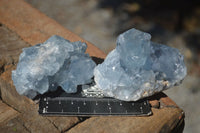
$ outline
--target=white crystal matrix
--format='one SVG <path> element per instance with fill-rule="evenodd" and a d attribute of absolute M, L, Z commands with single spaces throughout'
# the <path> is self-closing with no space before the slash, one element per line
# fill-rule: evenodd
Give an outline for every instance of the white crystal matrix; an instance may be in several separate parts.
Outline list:
<path fill-rule="evenodd" d="M 187 71 L 184 62 L 184 57 L 177 49 L 169 47 L 165 45 L 157 44 L 150 41 L 152 35 L 140 31 L 135 29 L 131 29 L 120 35 L 117 40 L 117 48 L 111 51 L 108 55 L 103 63 L 98 65 L 95 69 L 94 72 L 95 81 L 98 88 L 102 90 L 105 96 L 113 97 L 119 99 L 127 101 L 135 101 L 144 97 L 150 96 L 156 93 L 169 88 L 178 84 L 183 80 L 186 75 Z"/>
<path fill-rule="evenodd" d="M 57 36 L 53 36 L 45 42 L 28 48 L 24 48 L 22 54 L 20 55 L 19 62 L 17 66 L 16 70 L 12 71 L 12 79 L 18 93 L 25 95 L 31 98 L 36 97 L 37 93 L 42 94 L 48 91 L 48 90 L 52 91 L 56 90 L 59 85 L 68 93 L 72 93 L 77 91 L 77 85 L 85 84 L 90 83 L 93 76 L 93 71 L 96 65 L 89 56 L 89 55 L 85 53 L 87 46 L 85 43 L 79 42 L 70 42 L 61 37 Z"/>

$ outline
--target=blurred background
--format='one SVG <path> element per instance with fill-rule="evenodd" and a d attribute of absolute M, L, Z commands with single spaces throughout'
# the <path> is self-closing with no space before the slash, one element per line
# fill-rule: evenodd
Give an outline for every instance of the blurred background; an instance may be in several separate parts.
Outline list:
<path fill-rule="evenodd" d="M 153 41 L 171 46 L 179 49 L 184 56 L 188 71 L 188 75 L 180 86 L 169 89 L 165 93 L 171 98 L 184 110 L 186 115 L 184 133 L 200 133 L 200 0 L 161 0 L 163 1 L 155 0 L 83 0 L 25 0 L 30 4 L 68 29 L 94 44 L 107 54 L 116 46 L 115 42 L 118 35 L 123 32 L 133 27 L 151 34 Z"/>

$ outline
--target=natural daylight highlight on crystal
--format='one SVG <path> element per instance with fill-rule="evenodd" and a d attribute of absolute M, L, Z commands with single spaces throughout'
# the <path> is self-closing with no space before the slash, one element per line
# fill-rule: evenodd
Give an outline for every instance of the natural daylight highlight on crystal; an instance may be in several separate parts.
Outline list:
<path fill-rule="evenodd" d="M 80 85 L 90 83 L 93 76 L 93 71 L 96 65 L 92 59 L 85 52 L 87 48 L 87 44 L 80 42 L 71 42 L 61 37 L 55 35 L 50 38 L 45 42 L 28 48 L 24 48 L 19 58 L 19 61 L 16 70 L 12 71 L 12 79 L 18 93 L 27 96 L 31 98 L 35 97 L 38 93 L 43 94 L 48 91 L 55 91 L 59 85 L 61 88 L 68 93 L 73 93 L 77 91 L 77 85 Z"/>
<path fill-rule="evenodd" d="M 155 43 L 150 41 L 151 35 L 147 33 L 137 30 L 133 28 L 120 35 L 117 39 L 117 46 L 114 50 L 109 53 L 104 62 L 96 67 L 94 71 L 94 77 L 97 87 L 102 91 L 105 96 L 112 97 L 122 100 L 129 101 L 135 101 L 145 97 L 150 96 L 156 93 L 164 90 L 179 84 L 183 80 L 186 75 L 187 71 L 186 67 L 184 63 L 184 58 L 182 54 L 176 49 L 168 46 Z"/>
<path fill-rule="evenodd" d="M 24 48 L 19 58 L 19 61 L 16 70 L 12 71 L 12 79 L 18 93 L 33 99 L 38 93 L 43 94 L 49 91 L 55 91 L 59 85 L 66 93 L 73 93 L 77 92 L 77 86 L 82 85 L 84 96 L 94 94 L 99 97 L 105 96 L 127 101 L 136 101 L 179 84 L 183 80 L 187 73 L 183 55 L 179 51 L 179 50 L 168 46 L 155 43 L 151 41 L 151 35 L 133 28 L 121 34 L 117 39 L 117 45 L 115 49 L 109 53 L 103 63 L 96 66 L 95 62 L 85 52 L 87 48 L 87 44 L 80 42 L 71 42 L 61 37 L 54 35 L 45 42 L 28 48 Z"/>

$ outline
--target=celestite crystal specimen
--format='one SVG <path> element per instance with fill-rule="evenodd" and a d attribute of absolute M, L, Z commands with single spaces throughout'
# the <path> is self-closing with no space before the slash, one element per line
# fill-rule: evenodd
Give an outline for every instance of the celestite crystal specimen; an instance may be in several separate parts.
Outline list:
<path fill-rule="evenodd" d="M 16 70 L 12 71 L 12 78 L 15 86 L 18 93 L 25 95 L 31 98 L 36 97 L 37 93 L 42 94 L 48 91 L 48 90 L 53 91 L 60 85 L 67 93 L 72 93 L 77 91 L 77 85 L 85 84 L 90 83 L 93 76 L 93 71 L 96 65 L 89 56 L 89 55 L 85 53 L 87 46 L 85 43 L 77 42 L 71 42 L 61 37 L 57 36 L 53 36 L 45 42 L 28 48 L 24 48 L 20 56 L 18 65 Z"/>
<path fill-rule="evenodd" d="M 144 97 L 146 97 L 179 84 L 183 80 L 186 75 L 187 71 L 184 62 L 184 57 L 177 49 L 169 47 L 165 45 L 157 44 L 150 41 L 152 35 L 140 31 L 135 29 L 131 29 L 120 35 L 117 40 L 117 46 L 114 50 L 109 53 L 104 62 L 96 67 L 94 71 L 95 82 L 96 82 L 98 88 L 102 90 L 105 96 L 113 97 L 119 99 L 127 101 L 135 101 Z"/>
<path fill-rule="evenodd" d="M 59 85 L 68 93 L 73 93 L 77 91 L 77 85 L 83 85 L 83 91 L 85 95 L 89 94 L 90 95 L 96 92 L 96 95 L 112 97 L 122 100 L 129 101 L 135 101 L 151 95 L 179 84 L 184 78 L 187 72 L 183 56 L 177 49 L 169 47 L 165 45 L 157 44 L 150 41 L 151 35 L 135 29 L 130 29 L 118 37 L 116 49 L 110 52 L 103 63 L 97 66 L 92 60 L 89 55 L 85 53 L 87 46 L 85 43 L 77 42 L 71 42 L 59 36 L 53 36 L 43 43 L 28 48 L 24 48 L 22 53 L 20 56 L 18 65 L 16 70 L 12 71 L 12 79 L 18 93 L 32 98 L 38 94 L 43 94 L 48 91 L 55 91 Z M 93 87 L 85 85 L 89 83 L 93 83 Z M 90 78 L 94 77 L 95 82 Z"/>

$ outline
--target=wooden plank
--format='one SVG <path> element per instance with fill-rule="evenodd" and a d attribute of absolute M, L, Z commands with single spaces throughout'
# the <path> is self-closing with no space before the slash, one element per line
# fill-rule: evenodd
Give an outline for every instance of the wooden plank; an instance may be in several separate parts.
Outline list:
<path fill-rule="evenodd" d="M 30 131 L 22 124 L 24 123 L 22 123 L 15 118 L 13 119 L 12 119 L 6 123 L 5 123 L 2 125 L 0 125 L 0 132 L 3 133 L 30 133 Z"/>
<path fill-rule="evenodd" d="M 51 132 L 58 133 L 59 131 L 52 123 L 52 122 L 47 119 L 46 119 L 43 117 L 38 115 L 37 111 L 37 107 L 36 109 L 32 108 L 32 110 L 27 110 L 26 112 L 20 113 L 16 111 L 12 108 L 0 101 L 0 132 L 35 132 L 33 133 L 40 132 Z"/>
<path fill-rule="evenodd" d="M 20 114 L 18 112 L 4 103 L 0 100 L 0 125 L 3 123 L 5 123 L 10 120 L 18 116 Z"/>
<path fill-rule="evenodd" d="M 67 132 L 72 133 L 78 133 L 76 132 L 87 133 L 89 132 L 94 133 L 153 133 L 163 132 L 166 133 L 171 132 L 177 124 L 174 120 L 180 118 L 178 117 L 182 115 L 182 111 L 176 108 L 170 108 L 154 109 L 153 107 L 153 115 L 149 117 L 93 117 L 79 124 Z"/>
<path fill-rule="evenodd" d="M 72 128 L 71 128 L 74 124 L 78 122 L 77 118 L 69 117 L 62 117 L 62 119 L 50 117 L 48 118 L 37 115 L 37 110 L 38 106 L 31 100 L 23 96 L 21 96 L 16 92 L 15 88 L 12 83 L 11 76 L 11 70 L 15 68 L 15 66 L 12 60 L 8 53 L 8 57 L 0 61 L 1 72 L 0 73 L 0 87 L 2 99 L 8 104 L 23 113 L 15 119 L 19 122 L 30 131 L 34 132 L 38 132 L 37 127 L 39 127 L 42 131 L 51 132 L 65 131 L 67 128 L 69 132 L 134 132 L 168 132 L 175 129 L 179 124 L 183 121 L 184 117 L 183 111 L 168 97 L 162 93 L 160 93 L 149 98 L 151 103 L 158 109 L 153 109 L 153 115 L 149 117 L 92 117 L 83 122 L 78 124 Z M 5 0 L 0 0 L 0 23 L 7 26 L 12 32 L 16 32 L 19 37 L 29 45 L 34 45 L 42 42 L 52 35 L 56 34 L 64 37 L 69 40 L 74 41 L 82 41 L 87 42 L 88 46 L 87 52 L 92 56 L 104 58 L 105 54 L 93 45 L 77 36 L 61 26 L 56 22 L 40 12 L 33 8 L 22 0 L 13 0 L 12 2 Z M 64 120 L 68 123 L 63 124 Z M 8 51 L 10 47 L 6 47 Z M 9 60 L 11 59 L 11 63 Z M 59 125 L 64 124 L 61 126 Z"/>
<path fill-rule="evenodd" d="M 12 0 L 12 2 L 11 2 L 7 0 L 0 0 L 0 22 L 4 24 L 10 29 L 17 33 L 24 41 L 30 43 L 28 44 L 34 45 L 43 42 L 48 38 L 53 35 L 59 35 L 71 41 L 82 41 L 87 43 L 88 47 L 87 52 L 92 56 L 104 58 L 107 55 L 100 50 L 89 42 L 83 39 L 66 29 L 55 21 L 49 18 L 45 15 L 34 8 L 32 7 L 27 3 L 22 0 Z"/>
<path fill-rule="evenodd" d="M 4 25 L 0 26 L 0 64 L 2 71 L 2 73 L 0 73 L 0 88 L 1 96 L 2 100 L 11 106 L 22 113 L 22 114 L 18 115 L 17 118 L 18 120 L 17 125 L 19 122 L 23 123 L 20 129 L 18 129 L 19 131 L 24 130 L 24 126 L 25 127 L 29 130 L 35 132 L 39 132 L 39 130 L 46 132 L 52 131 L 56 132 L 63 131 L 67 129 L 75 124 L 79 121 L 77 117 L 60 117 L 50 118 L 42 117 L 37 113 L 38 109 L 38 105 L 35 104 L 32 100 L 27 98 L 27 97 L 19 95 L 16 91 L 16 90 L 12 83 L 11 76 L 11 70 L 15 68 L 15 64 L 17 63 L 19 55 L 21 51 L 21 49 L 30 45 L 20 39 L 18 35 L 5 27 Z M 14 117 L 11 117 L 11 113 L 12 114 L 14 109 L 13 110 L 10 106 L 9 108 L 10 110 L 7 108 L 4 108 L 0 106 L 0 110 L 5 113 L 0 114 L 0 120 L 7 122 Z M 8 125 L 9 132 L 12 128 L 16 128 L 14 127 L 9 127 Z M 7 109 L 6 112 L 5 111 L 5 109 Z M 5 123 L 4 126 L 6 126 L 7 127 Z M 7 129 L 3 129 L 1 130 L 5 130 Z M 42 121 L 42 123 L 39 122 Z"/>

